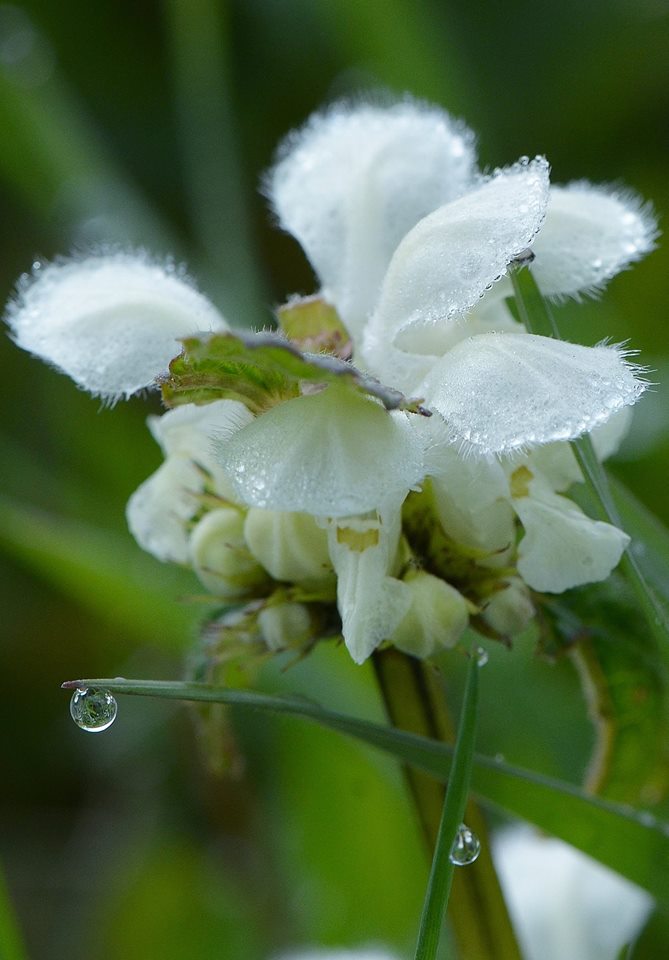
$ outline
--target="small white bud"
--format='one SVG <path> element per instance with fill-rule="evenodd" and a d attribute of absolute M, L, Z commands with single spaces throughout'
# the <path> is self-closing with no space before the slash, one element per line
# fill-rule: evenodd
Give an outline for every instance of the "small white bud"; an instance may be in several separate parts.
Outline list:
<path fill-rule="evenodd" d="M 332 574 L 332 564 L 329 557 L 327 531 L 317 524 L 313 517 L 306 514 L 265 510 L 258 508 L 250 508 L 247 514 L 244 526 L 244 537 L 249 549 L 255 558 L 275 580 L 297 583 L 308 581 L 318 581 Z"/>
<path fill-rule="evenodd" d="M 492 595 L 482 612 L 483 620 L 498 633 L 506 637 L 512 637 L 521 633 L 528 625 L 534 616 L 535 612 L 528 588 L 519 578 L 512 578 L 507 582 L 505 587 Z"/>
<path fill-rule="evenodd" d="M 391 637 L 391 642 L 402 651 L 418 657 L 426 657 L 432 654 L 437 647 L 450 647 L 455 644 L 467 626 L 469 617 L 466 599 L 454 587 L 442 580 L 423 571 L 418 571 L 408 575 L 403 582 L 411 593 L 411 605 Z"/>
<path fill-rule="evenodd" d="M 202 584 L 213 594 L 228 598 L 242 597 L 262 586 L 267 576 L 250 553 L 243 537 L 244 516 L 235 508 L 220 508 L 207 513 L 196 525 L 190 537 L 189 546 L 191 562 Z"/>
<path fill-rule="evenodd" d="M 291 646 L 298 646 L 310 638 L 312 624 L 308 609 L 303 603 L 284 603 L 266 606 L 258 614 L 257 623 L 263 638 L 268 648 L 273 651 L 278 651 Z"/>

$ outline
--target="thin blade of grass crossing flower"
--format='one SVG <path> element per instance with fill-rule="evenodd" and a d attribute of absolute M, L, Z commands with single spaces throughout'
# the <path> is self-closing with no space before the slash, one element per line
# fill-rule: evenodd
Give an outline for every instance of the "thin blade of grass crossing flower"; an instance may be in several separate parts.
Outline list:
<path fill-rule="evenodd" d="M 450 856 L 458 829 L 463 820 L 471 779 L 478 712 L 479 687 L 478 680 L 479 665 L 476 647 L 472 647 L 465 687 L 464 698 L 445 799 L 432 864 L 421 921 L 415 956 L 416 960 L 433 960 L 436 956 L 455 866 Z"/>
<path fill-rule="evenodd" d="M 667 901 L 669 888 L 669 822 L 625 804 L 615 803 L 587 794 L 583 788 L 475 753 L 472 780 L 472 793 L 490 808 L 524 819 L 583 851 L 646 889 L 660 901 Z M 327 710 L 307 699 L 277 697 L 245 691 L 236 691 L 195 683 L 108 679 L 78 679 L 64 684 L 63 688 L 100 687 L 113 693 L 157 697 L 166 699 L 225 703 L 249 710 L 258 710 L 309 718 L 327 727 L 360 739 L 424 770 L 443 781 L 449 777 L 453 749 L 443 743 Z"/>

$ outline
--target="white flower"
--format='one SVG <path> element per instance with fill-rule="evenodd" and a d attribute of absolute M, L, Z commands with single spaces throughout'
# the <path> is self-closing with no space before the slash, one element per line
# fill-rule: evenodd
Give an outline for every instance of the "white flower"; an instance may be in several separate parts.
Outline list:
<path fill-rule="evenodd" d="M 394 389 L 422 398 L 434 417 L 386 409 L 348 376 L 313 378 L 303 395 L 278 392 L 250 413 L 208 403 L 199 414 L 174 411 L 163 419 L 166 431 L 185 417 L 198 449 L 172 450 L 161 435 L 167 462 L 134 495 L 127 511 L 131 528 L 142 545 L 161 559 L 199 563 L 189 549 L 190 529 L 208 472 L 216 494 L 254 509 L 307 514 L 326 532 L 328 557 L 337 576 L 337 600 L 347 646 L 358 663 L 395 632 L 411 609 L 412 593 L 398 564 L 402 502 L 429 476 L 433 477 L 436 508 L 450 540 L 489 552 L 484 564 L 502 566 L 514 557 L 516 516 L 524 525 L 518 570 L 531 587 L 555 591 L 609 575 L 627 541 L 623 533 L 588 519 L 560 495 L 554 472 L 574 473 L 568 455 L 545 465 L 530 462 L 538 449 L 594 431 L 636 400 L 646 387 L 623 350 L 609 345 L 585 347 L 525 333 L 506 308 L 509 266 L 529 245 L 537 256 L 531 268 L 549 296 L 577 296 L 593 292 L 652 247 L 656 229 L 648 211 L 626 195 L 581 184 L 549 189 L 549 165 L 541 156 L 483 175 L 476 172 L 473 134 L 442 111 L 407 100 L 389 105 L 336 105 L 287 138 L 265 186 L 280 224 L 300 241 L 317 272 L 324 296 L 336 306 L 352 337 L 355 363 Z M 197 331 L 228 331 L 227 322 L 179 273 L 130 254 L 111 254 L 45 267 L 22 286 L 7 315 L 16 342 L 69 373 L 79 385 L 109 400 L 128 395 L 163 377 L 180 338 Z M 512 472 L 524 463 L 532 478 L 523 494 L 513 489 Z"/>
<path fill-rule="evenodd" d="M 649 894 L 604 866 L 557 839 L 541 836 L 529 828 L 515 827 L 496 834 L 493 841 L 493 854 L 511 916 L 524 956 L 530 960 L 615 960 L 622 948 L 635 939 L 652 909 L 653 901 Z"/>
<path fill-rule="evenodd" d="M 313 948 L 295 952 L 283 953 L 272 960 L 397 960 L 396 955 L 389 952 L 385 948 L 367 947 L 348 949 L 350 948 Z"/>

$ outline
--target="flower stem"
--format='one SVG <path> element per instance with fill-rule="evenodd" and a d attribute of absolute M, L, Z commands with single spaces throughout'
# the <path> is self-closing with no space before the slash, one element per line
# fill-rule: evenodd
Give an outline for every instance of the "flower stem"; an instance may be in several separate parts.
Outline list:
<path fill-rule="evenodd" d="M 530 270 L 524 268 L 521 263 L 510 270 L 516 302 L 521 320 L 530 334 L 551 335 L 557 339 L 561 339 L 559 328 L 552 312 L 542 295 Z M 610 488 L 606 472 L 596 455 L 590 436 L 584 435 L 571 442 L 571 446 L 595 502 L 600 519 L 622 529 L 622 522 Z M 669 617 L 646 579 L 630 544 L 621 559 L 620 566 L 634 593 L 654 636 L 662 648 L 666 645 L 669 638 Z"/>
<path fill-rule="evenodd" d="M 481 841 L 481 853 L 476 863 L 455 872 L 449 920 L 459 956 L 463 960 L 520 960 L 520 954 L 491 857 L 485 820 L 478 806 L 471 799 L 453 827 L 453 835 L 462 819 Z M 375 652 L 373 660 L 379 685 L 389 717 L 395 727 L 448 742 L 454 741 L 453 728 L 440 675 L 432 666 L 391 648 Z M 413 767 L 405 766 L 404 772 L 430 854 L 437 844 L 444 805 L 444 788 L 436 780 Z M 442 851 L 447 859 L 452 843 L 442 837 Z M 439 911 L 439 929 L 444 901 Z"/>

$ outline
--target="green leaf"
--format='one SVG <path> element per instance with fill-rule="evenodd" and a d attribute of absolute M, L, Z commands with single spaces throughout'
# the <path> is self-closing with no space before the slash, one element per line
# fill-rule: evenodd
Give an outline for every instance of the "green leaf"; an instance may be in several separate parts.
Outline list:
<path fill-rule="evenodd" d="M 659 900 L 667 900 L 669 888 L 669 823 L 632 807 L 588 795 L 582 788 L 480 755 L 475 755 L 472 788 L 480 800 L 491 807 L 526 820 L 580 849 L 646 889 Z M 233 691 L 192 683 L 107 679 L 80 679 L 62 684 L 66 690 L 80 686 L 101 687 L 114 693 L 229 704 L 243 708 L 306 717 L 330 728 L 358 738 L 430 773 L 440 780 L 448 780 L 453 750 L 443 743 L 327 710 L 306 699 L 277 697 L 243 691 Z"/>
<path fill-rule="evenodd" d="M 654 637 L 647 630 L 644 618 L 639 614 L 634 597 L 624 580 L 617 574 L 607 581 L 571 591 L 558 599 L 547 601 L 544 607 L 562 644 L 569 649 L 582 678 L 584 690 L 596 733 L 596 743 L 587 779 L 586 789 L 619 801 L 644 805 L 656 803 L 666 795 L 669 784 L 669 721 L 667 677 Z"/>
<path fill-rule="evenodd" d="M 329 354 L 304 354 L 282 336 L 270 333 L 246 334 L 219 333 L 206 338 L 184 338 L 184 353 L 172 361 L 169 374 L 161 384 L 164 402 L 171 407 L 185 403 L 205 404 L 219 399 L 234 399 L 242 402 L 254 413 L 259 414 L 284 401 L 300 395 L 302 383 L 322 384 L 347 382 L 352 389 L 379 399 L 387 409 L 403 409 L 416 413 L 428 414 L 417 401 L 408 400 L 399 392 L 360 372 L 349 363 Z"/>
<path fill-rule="evenodd" d="M 444 803 L 434 853 L 421 921 L 415 956 L 417 960 L 433 960 L 436 956 L 455 867 L 450 858 L 457 832 L 463 820 L 468 797 L 473 763 L 475 738 L 477 722 L 479 689 L 478 680 L 479 665 L 477 647 L 472 647 L 466 681 L 464 698 Z"/>

